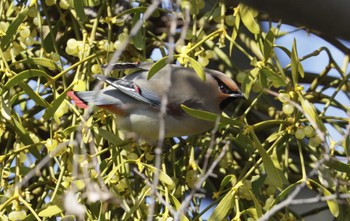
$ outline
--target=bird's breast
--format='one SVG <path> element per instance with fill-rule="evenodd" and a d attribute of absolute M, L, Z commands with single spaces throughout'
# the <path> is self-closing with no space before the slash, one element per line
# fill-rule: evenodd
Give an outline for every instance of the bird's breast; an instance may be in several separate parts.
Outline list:
<path fill-rule="evenodd" d="M 118 125 L 119 129 L 135 133 L 142 138 L 153 140 L 157 140 L 159 136 L 159 128 L 160 123 L 159 112 L 155 111 L 143 110 L 137 110 L 126 116 L 117 116 Z M 198 119 L 185 114 L 181 116 L 173 116 L 167 114 L 164 118 L 165 133 L 165 137 L 172 137 L 187 136 L 201 133 L 206 131 L 213 127 L 213 123 L 211 122 Z"/>

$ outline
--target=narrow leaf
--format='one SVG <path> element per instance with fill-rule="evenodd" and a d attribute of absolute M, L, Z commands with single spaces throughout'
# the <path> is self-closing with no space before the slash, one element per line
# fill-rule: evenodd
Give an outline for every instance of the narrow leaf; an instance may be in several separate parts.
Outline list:
<path fill-rule="evenodd" d="M 66 95 L 68 88 L 66 91 L 62 93 L 54 99 L 54 100 L 46 110 L 43 116 L 44 119 L 47 120 L 53 117 L 54 117 L 54 115 L 57 110 L 67 96 Z"/>
<path fill-rule="evenodd" d="M 301 103 L 302 108 L 306 115 L 311 118 L 310 120 L 314 122 L 320 131 L 324 132 L 326 131 L 326 127 L 325 126 L 319 117 L 316 111 L 316 109 L 313 104 L 308 101 L 301 93 L 298 93 L 298 96 L 299 100 Z"/>
<path fill-rule="evenodd" d="M 296 183 L 294 183 L 290 185 L 286 188 L 277 196 L 273 202 L 273 204 L 272 202 L 269 208 L 266 209 L 269 209 L 274 205 L 278 203 L 287 196 L 288 196 L 288 195 L 294 188 L 295 187 L 300 183 L 298 182 Z"/>
<path fill-rule="evenodd" d="M 148 80 L 150 79 L 163 68 L 168 64 L 168 57 L 166 56 L 162 58 L 153 64 L 150 69 L 149 69 L 147 78 Z"/>
<path fill-rule="evenodd" d="M 262 74 L 272 82 L 273 86 L 277 88 L 282 86 L 286 86 L 287 82 L 286 84 L 287 80 L 283 78 L 282 77 L 282 76 L 276 73 L 270 69 L 266 67 L 262 67 L 261 72 Z"/>
<path fill-rule="evenodd" d="M 45 50 L 45 51 L 49 53 L 55 51 L 55 44 L 57 44 L 57 41 L 56 43 L 55 39 L 59 30 L 65 24 L 61 21 L 63 20 L 58 20 L 56 24 L 53 26 L 48 26 L 49 30 L 49 31 L 46 37 L 44 37 L 42 46 Z"/>
<path fill-rule="evenodd" d="M 46 107 L 50 104 L 45 100 L 32 89 L 28 84 L 22 82 L 19 84 L 20 86 L 26 93 L 29 97 L 30 98 L 35 101 L 36 104 L 42 106 L 42 107 Z"/>
<path fill-rule="evenodd" d="M 206 80 L 206 76 L 203 68 L 196 60 L 190 57 L 188 57 L 190 63 L 192 67 L 200 78 L 204 81 Z"/>
<path fill-rule="evenodd" d="M 250 8 L 244 4 L 240 3 L 239 6 L 240 14 L 242 21 L 249 31 L 254 34 L 258 34 L 260 33 L 260 29 L 259 25 L 256 21 L 254 17 L 256 16 L 253 9 Z"/>
<path fill-rule="evenodd" d="M 87 17 L 84 10 L 84 1 L 80 0 L 74 0 L 73 2 L 75 11 L 77 14 L 77 19 L 79 19 L 83 22 L 87 21 Z"/>
<path fill-rule="evenodd" d="M 105 139 L 106 140 L 110 142 L 115 145 L 119 145 L 124 142 L 119 137 L 119 136 L 111 132 L 101 128 L 96 128 L 98 127 L 94 128 L 94 131 L 97 131 L 98 135 L 99 135 Z"/>
<path fill-rule="evenodd" d="M 223 189 L 229 184 L 230 184 L 230 182 L 233 187 L 237 182 L 237 177 L 235 175 L 231 174 L 226 176 L 225 176 L 221 182 L 220 186 L 220 190 L 219 191 Z"/>
<path fill-rule="evenodd" d="M 142 189 L 141 193 L 139 193 L 137 198 L 134 203 L 134 205 L 129 209 L 127 211 L 125 215 L 124 217 L 123 215 L 123 220 L 130 220 L 130 217 L 135 214 L 135 211 L 139 209 L 141 204 L 144 203 L 146 197 L 148 196 L 151 189 L 151 187 L 147 186 L 146 186 Z"/>
<path fill-rule="evenodd" d="M 231 38 L 230 40 L 229 53 L 230 57 L 232 54 L 232 52 L 236 37 L 238 36 L 238 31 L 240 26 L 240 22 L 241 20 L 238 12 L 237 15 L 235 17 L 235 21 L 233 27 Z"/>
<path fill-rule="evenodd" d="M 258 218 L 262 216 L 262 209 L 260 204 L 258 200 L 253 193 L 249 190 L 249 192 L 253 200 L 255 209 L 256 209 L 256 213 L 257 217 Z"/>
<path fill-rule="evenodd" d="M 10 103 L 10 97 L 8 91 L 5 91 L 0 100 L 1 100 L 1 105 L 0 103 L 1 111 L 1 116 L 5 119 L 10 120 L 11 118 L 11 113 L 12 109 Z"/>
<path fill-rule="evenodd" d="M 142 164 L 143 166 L 149 169 L 154 173 L 158 170 L 159 172 L 159 180 L 166 184 L 171 186 L 172 184 L 173 186 L 174 182 L 171 178 L 171 177 L 167 175 L 164 171 L 160 170 L 159 170 L 155 167 L 151 165 L 143 163 Z"/>
<path fill-rule="evenodd" d="M 175 209 L 178 210 L 180 209 L 181 205 L 181 204 L 176 197 L 171 194 L 170 195 L 169 193 L 170 199 L 175 206 Z M 189 219 L 183 214 L 180 215 L 180 220 L 183 221 L 189 221 Z"/>
<path fill-rule="evenodd" d="M 134 35 L 132 39 L 135 47 L 139 50 L 144 50 L 145 44 L 145 39 L 143 35 L 143 27 L 142 27 L 137 31 L 136 35 Z M 135 13 L 133 17 L 133 27 L 141 18 L 141 14 L 139 13 Z"/>
<path fill-rule="evenodd" d="M 101 0 L 83 0 L 85 6 L 89 7 L 93 7 L 100 6 L 101 4 Z"/>
<path fill-rule="evenodd" d="M 21 72 L 15 76 L 10 79 L 9 80 L 4 86 L 7 90 L 8 89 L 14 86 L 19 84 L 19 83 L 24 81 L 26 79 L 34 77 L 44 77 L 48 80 L 52 78 L 43 71 L 36 69 L 32 69 L 30 70 L 26 70 Z"/>
<path fill-rule="evenodd" d="M 145 11 L 149 8 L 147 7 L 137 7 L 129 9 L 123 11 L 116 16 L 118 18 L 120 18 L 124 16 L 124 15 L 138 13 L 142 13 L 147 12 Z M 160 15 L 159 10 L 154 10 L 153 14 L 152 12 L 152 17 L 159 17 Z"/>
<path fill-rule="evenodd" d="M 330 211 L 334 217 L 338 217 L 339 215 L 339 206 L 337 201 L 335 200 L 327 200 L 327 204 L 330 210 Z M 315 181 L 311 179 L 309 179 L 310 182 L 314 184 L 318 187 L 323 191 L 324 196 L 329 196 L 334 195 L 322 185 Z"/>
<path fill-rule="evenodd" d="M 212 221 L 225 220 L 226 217 L 231 207 L 234 200 L 235 193 L 235 189 L 233 187 L 224 197 L 220 202 L 211 215 L 208 220 L 208 221 Z"/>
<path fill-rule="evenodd" d="M 58 214 L 63 212 L 63 210 L 59 207 L 56 205 L 51 205 L 53 206 L 49 206 L 45 209 L 39 212 L 38 215 L 41 217 L 51 217 Z"/>
<path fill-rule="evenodd" d="M 346 173 L 349 175 L 350 175 L 350 166 L 347 164 L 342 162 L 335 158 L 331 158 L 331 159 L 325 162 L 325 166 L 326 165 L 335 170 L 338 171 Z"/>
<path fill-rule="evenodd" d="M 1 48 L 4 52 L 6 50 L 11 41 L 16 35 L 18 27 L 19 27 L 26 17 L 29 9 L 29 7 L 25 7 L 23 11 L 20 12 L 17 16 L 11 23 L 6 32 L 6 34 L 1 40 Z"/>
<path fill-rule="evenodd" d="M 193 109 L 188 107 L 184 105 L 181 105 L 181 108 L 188 114 L 196 118 L 208 121 L 215 122 L 216 122 L 219 117 L 220 119 L 220 121 L 219 122 L 226 125 L 230 124 L 231 125 L 236 125 L 240 127 L 241 126 L 241 122 L 238 120 L 236 120 L 219 115 L 209 112 L 201 110 Z"/>
<path fill-rule="evenodd" d="M 23 63 L 27 63 L 30 64 L 37 65 L 48 68 L 48 69 L 53 70 L 60 70 L 60 69 L 56 63 L 49 59 L 45 58 L 28 58 L 19 62 Z"/>
<path fill-rule="evenodd" d="M 265 37 L 264 42 L 264 56 L 265 60 L 269 59 L 271 55 L 274 44 L 275 38 L 275 36 L 272 30 L 269 30 Z"/>
<path fill-rule="evenodd" d="M 260 155 L 262 159 L 264 166 L 265 169 L 268 176 L 269 184 L 271 184 L 275 186 L 276 187 L 282 187 L 282 186 L 284 182 L 285 178 L 283 180 L 283 174 L 278 171 L 269 155 L 268 155 L 266 151 L 261 144 L 259 140 L 253 130 L 251 130 L 251 134 L 250 132 L 251 137 L 254 142 L 255 147 L 257 148 Z"/>
<path fill-rule="evenodd" d="M 255 83 L 260 70 L 258 69 L 260 68 L 255 68 L 251 70 L 245 77 L 242 84 L 242 90 L 246 98 L 250 98 L 249 97 L 253 84 Z"/>
<path fill-rule="evenodd" d="M 12 119 L 15 132 L 16 130 L 16 135 L 18 135 L 20 139 L 20 140 L 24 145 L 28 145 L 33 144 L 33 141 L 28 134 L 28 130 L 23 127 L 22 122 L 18 121 L 17 121 L 16 117 L 12 116 Z"/>
<path fill-rule="evenodd" d="M 294 39 L 292 48 L 291 57 L 291 66 L 292 78 L 294 85 L 297 85 L 298 83 L 298 77 L 299 73 L 303 78 L 304 76 L 304 72 L 299 59 L 298 56 L 296 45 L 296 39 Z"/>

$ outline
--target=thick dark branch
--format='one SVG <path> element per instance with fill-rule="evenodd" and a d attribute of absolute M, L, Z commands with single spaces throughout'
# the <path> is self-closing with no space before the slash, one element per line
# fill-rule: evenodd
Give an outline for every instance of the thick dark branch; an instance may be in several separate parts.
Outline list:
<path fill-rule="evenodd" d="M 348 18 L 350 11 L 350 1 L 346 0 L 331 0 L 333 1 L 325 0 L 283 0 L 285 1 L 277 0 L 239 0 L 261 11 L 266 12 L 273 18 L 282 19 L 283 23 L 291 24 L 297 26 L 307 26 L 308 28 L 316 30 L 320 32 L 324 35 L 342 38 L 346 40 L 350 40 L 350 32 Z M 230 4 L 228 0 L 226 4 Z"/>

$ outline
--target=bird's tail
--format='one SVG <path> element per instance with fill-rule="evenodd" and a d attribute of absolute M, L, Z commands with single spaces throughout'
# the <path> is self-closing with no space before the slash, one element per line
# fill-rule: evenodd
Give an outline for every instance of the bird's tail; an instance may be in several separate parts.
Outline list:
<path fill-rule="evenodd" d="M 90 91 L 80 91 L 82 92 L 69 91 L 67 94 L 74 102 L 79 108 L 88 108 L 88 103 L 94 101 L 94 92 Z"/>

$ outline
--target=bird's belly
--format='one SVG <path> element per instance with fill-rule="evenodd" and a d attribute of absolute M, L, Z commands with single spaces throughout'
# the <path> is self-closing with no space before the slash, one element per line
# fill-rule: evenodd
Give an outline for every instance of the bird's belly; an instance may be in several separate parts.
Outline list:
<path fill-rule="evenodd" d="M 118 119 L 118 127 L 122 130 L 131 132 L 136 133 L 139 137 L 152 140 L 157 140 L 159 136 L 159 127 L 160 121 L 159 117 L 158 112 L 148 112 L 147 114 L 141 111 L 137 112 L 136 112 L 123 117 Z M 165 137 L 171 137 L 191 135 L 198 134 L 204 132 L 208 130 L 213 126 L 212 122 L 205 121 L 188 116 L 180 118 L 170 116 L 166 114 L 165 119 Z"/>

